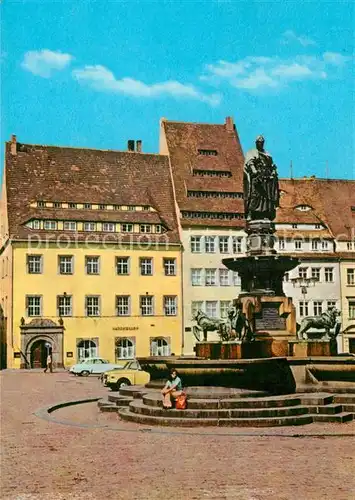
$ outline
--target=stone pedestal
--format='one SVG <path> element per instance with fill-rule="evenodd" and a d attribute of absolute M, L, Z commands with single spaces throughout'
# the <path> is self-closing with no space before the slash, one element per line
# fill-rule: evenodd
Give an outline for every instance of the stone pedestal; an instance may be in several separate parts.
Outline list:
<path fill-rule="evenodd" d="M 289 343 L 289 356 L 298 357 L 300 358 L 313 357 L 330 356 L 331 354 L 330 340 L 308 340 L 303 341 L 297 340 L 290 340 Z"/>
<path fill-rule="evenodd" d="M 220 342 L 221 341 L 210 342 L 197 342 L 195 349 L 196 357 L 214 360 L 221 359 L 242 359 L 242 344 L 240 341 Z"/>

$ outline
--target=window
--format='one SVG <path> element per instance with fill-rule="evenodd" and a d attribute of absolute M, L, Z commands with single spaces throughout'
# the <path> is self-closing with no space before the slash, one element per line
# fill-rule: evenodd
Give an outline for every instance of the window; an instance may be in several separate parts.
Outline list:
<path fill-rule="evenodd" d="M 194 318 L 199 310 L 203 311 L 203 301 L 192 301 L 191 304 L 191 315 L 192 319 Z"/>
<path fill-rule="evenodd" d="M 135 357 L 135 344 L 133 340 L 134 339 L 122 338 L 117 338 L 116 340 L 116 362 L 118 361 L 117 360 L 126 359 L 134 359 Z"/>
<path fill-rule="evenodd" d="M 82 360 L 89 358 L 94 358 L 98 356 L 98 341 L 96 341 L 89 339 L 85 339 L 87 340 L 82 340 L 77 343 L 77 358 L 79 362 Z"/>
<path fill-rule="evenodd" d="M 73 221 L 64 221 L 64 230 L 67 231 L 76 231 L 77 229 L 77 223 Z"/>
<path fill-rule="evenodd" d="M 301 250 L 302 248 L 302 240 L 295 240 L 294 244 L 295 246 L 295 250 Z"/>
<path fill-rule="evenodd" d="M 326 267 L 325 270 L 325 282 L 333 282 L 334 280 L 334 268 L 330 267 Z"/>
<path fill-rule="evenodd" d="M 163 260 L 164 272 L 166 276 L 176 276 L 176 259 L 174 258 L 164 258 Z"/>
<path fill-rule="evenodd" d="M 335 309 L 337 305 L 337 302 L 333 300 L 329 301 L 327 301 L 327 308 L 328 310 Z"/>
<path fill-rule="evenodd" d="M 323 302 L 321 301 L 314 301 L 313 304 L 313 312 L 314 316 L 320 316 L 322 314 L 323 310 Z"/>
<path fill-rule="evenodd" d="M 347 242 L 347 250 L 351 250 L 350 251 L 354 249 L 354 245 L 353 242 Z"/>
<path fill-rule="evenodd" d="M 93 232 L 91 231 L 96 231 L 96 223 L 92 222 L 85 222 L 83 226 L 84 231 Z"/>
<path fill-rule="evenodd" d="M 116 296 L 116 315 L 119 316 L 130 316 L 130 296 L 124 295 L 120 296 Z"/>
<path fill-rule="evenodd" d="M 289 282 L 290 276 L 289 272 L 285 272 L 284 276 L 284 280 L 285 282 Z"/>
<path fill-rule="evenodd" d="M 210 317 L 217 317 L 217 301 L 206 301 L 206 315 Z"/>
<path fill-rule="evenodd" d="M 308 316 L 309 312 L 308 305 L 308 301 L 300 301 L 299 304 L 299 313 L 300 317 L 303 317 Z"/>
<path fill-rule="evenodd" d="M 321 224 L 315 224 L 315 229 L 321 229 L 322 228 Z"/>
<path fill-rule="evenodd" d="M 355 269 L 347 269 L 347 284 L 350 285 L 355 285 Z"/>
<path fill-rule="evenodd" d="M 328 250 L 329 246 L 329 242 L 327 241 L 322 241 L 321 244 L 321 248 L 324 252 L 324 250 Z"/>
<path fill-rule="evenodd" d="M 66 295 L 60 295 L 62 296 L 57 296 L 57 313 L 59 317 L 68 317 L 72 316 L 72 296 Z"/>
<path fill-rule="evenodd" d="M 191 269 L 191 282 L 192 286 L 201 286 L 202 284 L 202 269 L 198 268 L 195 268 Z"/>
<path fill-rule="evenodd" d="M 144 316 L 150 316 L 154 315 L 154 311 L 153 296 L 146 295 L 140 297 L 140 305 L 141 315 Z"/>
<path fill-rule="evenodd" d="M 279 250 L 284 250 L 285 248 L 285 241 L 282 237 L 280 240 L 279 238 L 278 247 L 279 245 Z"/>
<path fill-rule="evenodd" d="M 231 301 L 220 301 L 220 317 L 223 318 L 227 318 L 228 314 L 228 311 L 231 306 Z"/>
<path fill-rule="evenodd" d="M 241 253 L 242 251 L 242 237 L 232 237 L 232 249 L 233 253 Z"/>
<path fill-rule="evenodd" d="M 101 316 L 100 315 L 100 297 L 98 296 L 86 296 L 85 300 L 85 304 L 86 316 L 93 317 Z"/>
<path fill-rule="evenodd" d="M 151 258 L 140 258 L 140 274 L 143 276 L 149 276 L 153 275 L 153 259 Z"/>
<path fill-rule="evenodd" d="M 206 236 L 205 239 L 205 252 L 208 253 L 215 253 L 216 249 L 215 240 L 217 239 L 213 236 Z"/>
<path fill-rule="evenodd" d="M 127 210 L 130 211 L 135 211 L 136 210 L 136 206 L 127 206 Z"/>
<path fill-rule="evenodd" d="M 121 225 L 121 228 L 122 232 L 133 232 L 133 224 L 127 223 L 125 223 Z"/>
<path fill-rule="evenodd" d="M 198 153 L 199 155 L 208 156 L 217 156 L 218 154 L 217 150 L 213 149 L 198 149 Z"/>
<path fill-rule="evenodd" d="M 299 277 L 299 278 L 306 279 L 307 279 L 308 272 L 308 268 L 306 267 L 299 267 L 298 271 Z"/>
<path fill-rule="evenodd" d="M 175 296 L 164 296 L 164 314 L 167 316 L 176 316 L 177 314 L 177 297 Z"/>
<path fill-rule="evenodd" d="M 216 273 L 217 275 L 216 269 L 205 269 L 205 285 L 208 286 L 216 286 L 217 284 Z"/>
<path fill-rule="evenodd" d="M 233 272 L 233 286 L 240 286 L 241 284 L 240 276 L 239 276 L 238 272 L 234 271 Z"/>
<path fill-rule="evenodd" d="M 46 202 L 42 201 L 38 201 L 37 203 L 37 207 L 39 208 L 43 208 L 46 207 Z"/>
<path fill-rule="evenodd" d="M 68 208 L 75 209 L 77 208 L 77 204 L 75 203 L 70 202 L 69 204 L 68 202 Z"/>
<path fill-rule="evenodd" d="M 354 320 L 355 318 L 355 300 L 349 300 L 348 303 L 348 307 L 349 319 Z"/>
<path fill-rule="evenodd" d="M 113 205 L 113 209 L 116 210 L 120 210 L 121 206 L 120 208 L 120 205 Z"/>
<path fill-rule="evenodd" d="M 44 222 L 44 229 L 47 230 L 57 230 L 57 223 L 56 221 L 46 220 Z"/>
<path fill-rule="evenodd" d="M 106 209 L 106 205 L 102 204 L 99 204 L 98 207 L 99 210 L 105 210 Z"/>
<path fill-rule="evenodd" d="M 320 244 L 320 240 L 316 239 L 313 239 L 311 244 L 312 246 L 312 250 L 318 250 Z"/>
<path fill-rule="evenodd" d="M 311 270 L 311 276 L 313 280 L 319 282 L 320 280 L 320 268 L 318 267 L 312 267 Z"/>
<path fill-rule="evenodd" d="M 53 208 L 60 208 L 62 207 L 62 203 L 60 202 L 53 202 Z"/>
<path fill-rule="evenodd" d="M 244 218 L 244 213 L 222 212 L 216 212 L 194 211 L 181 211 L 181 217 L 184 219 L 199 218 L 203 219 L 226 220 L 232 220 L 236 219 L 240 220 Z"/>
<path fill-rule="evenodd" d="M 117 275 L 129 275 L 130 271 L 129 268 L 129 264 L 130 262 L 129 257 L 116 257 L 116 269 Z"/>
<path fill-rule="evenodd" d="M 42 297 L 40 296 L 27 296 L 26 298 L 26 302 L 27 316 L 30 317 L 37 317 L 41 316 L 42 310 Z"/>
<path fill-rule="evenodd" d="M 191 236 L 190 239 L 190 246 L 191 252 L 196 253 L 200 253 L 201 251 L 201 243 L 202 237 L 200 236 Z"/>
<path fill-rule="evenodd" d="M 92 205 L 89 203 L 84 203 L 83 208 L 86 209 L 90 209 L 88 210 L 92 209 Z"/>
<path fill-rule="evenodd" d="M 74 260 L 73 256 L 59 256 L 59 274 L 73 274 L 73 268 Z"/>
<path fill-rule="evenodd" d="M 297 223 L 292 223 L 292 228 L 295 229 L 299 226 L 298 225 Z"/>
<path fill-rule="evenodd" d="M 162 226 L 160 225 L 156 225 L 155 228 L 155 232 L 157 233 L 161 233 L 162 231 Z"/>
<path fill-rule="evenodd" d="M 87 256 L 86 255 L 85 260 L 86 273 L 92 275 L 98 275 L 100 272 L 100 258 L 96 256 Z"/>
<path fill-rule="evenodd" d="M 151 230 L 152 228 L 150 224 L 140 224 L 140 232 L 143 233 L 149 233 L 153 232 Z"/>
<path fill-rule="evenodd" d="M 27 269 L 29 274 L 41 274 L 42 272 L 42 256 L 40 255 L 28 255 L 27 258 Z"/>
<path fill-rule="evenodd" d="M 150 352 L 151 356 L 169 356 L 170 354 L 170 346 L 167 340 L 163 338 L 157 338 L 151 340 L 150 348 Z"/>
<path fill-rule="evenodd" d="M 145 211 L 150 211 L 150 206 L 142 206 L 142 210 Z"/>
<path fill-rule="evenodd" d="M 229 286 L 229 270 L 227 269 L 222 269 L 219 269 L 219 285 L 222 286 Z"/>
<path fill-rule="evenodd" d="M 105 232 L 115 232 L 115 224 L 113 223 L 103 223 L 102 226 L 102 230 Z"/>
<path fill-rule="evenodd" d="M 220 236 L 219 239 L 219 249 L 220 253 L 229 253 L 229 237 L 227 236 Z"/>
<path fill-rule="evenodd" d="M 232 177 L 232 173 L 229 171 L 217 170 L 219 171 L 213 170 L 197 169 L 193 169 L 193 176 L 199 176 L 218 177 Z M 243 195 L 241 192 L 241 197 L 243 197 Z"/>
<path fill-rule="evenodd" d="M 35 229 L 40 229 L 40 221 L 38 220 L 33 220 L 32 223 L 32 228 Z"/>

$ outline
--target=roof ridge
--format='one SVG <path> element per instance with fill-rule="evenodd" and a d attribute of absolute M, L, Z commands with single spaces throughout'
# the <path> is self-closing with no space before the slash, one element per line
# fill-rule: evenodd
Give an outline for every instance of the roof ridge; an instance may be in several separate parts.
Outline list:
<path fill-rule="evenodd" d="M 18 144 L 25 146 L 44 148 L 66 149 L 77 150 L 92 151 L 103 152 L 122 153 L 131 154 L 129 155 L 135 154 L 143 156 L 151 156 L 164 157 L 168 156 L 160 153 L 152 153 L 132 151 L 123 150 L 109 149 L 104 149 L 88 147 L 72 146 L 62 146 L 47 144 L 37 144 L 22 142 L 19 141 Z M 11 144 L 11 141 L 6 141 L 6 144 Z M 19 150 L 18 153 L 22 153 Z"/>
<path fill-rule="evenodd" d="M 175 120 L 170 120 L 163 118 L 162 121 L 162 123 L 173 123 L 189 125 L 197 125 L 214 126 L 218 126 L 225 127 L 225 123 L 216 123 L 196 122 L 190 122 Z"/>

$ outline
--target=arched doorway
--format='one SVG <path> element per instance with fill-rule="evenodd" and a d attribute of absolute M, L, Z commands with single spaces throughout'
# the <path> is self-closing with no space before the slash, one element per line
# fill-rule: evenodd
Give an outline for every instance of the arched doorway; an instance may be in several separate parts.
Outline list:
<path fill-rule="evenodd" d="M 45 340 L 42 339 L 35 341 L 31 347 L 31 353 L 30 351 L 31 361 L 31 368 L 45 368 L 46 364 L 47 356 L 52 353 L 52 347 L 51 343 Z"/>

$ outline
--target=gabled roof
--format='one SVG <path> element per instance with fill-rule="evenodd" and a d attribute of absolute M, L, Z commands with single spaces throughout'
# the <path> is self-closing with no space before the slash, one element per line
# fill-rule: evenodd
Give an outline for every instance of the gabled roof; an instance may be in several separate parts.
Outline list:
<path fill-rule="evenodd" d="M 26 221 L 35 218 L 53 218 L 71 220 L 91 220 L 126 222 L 149 222 L 163 224 L 168 231 L 162 235 L 152 234 L 147 237 L 154 241 L 179 243 L 178 225 L 173 197 L 173 191 L 168 158 L 161 155 L 48 146 L 6 143 L 6 181 L 9 230 L 10 237 L 16 239 L 26 238 L 34 232 L 25 226 Z M 31 208 L 31 203 L 41 200 L 80 203 L 129 205 L 151 205 L 157 212 L 134 212 L 52 209 Z M 123 237 L 131 240 L 142 235 L 129 234 Z M 66 234 L 72 239 L 73 232 L 59 231 Z M 86 235 L 79 234 L 79 240 Z M 15 147 L 15 155 L 11 151 Z"/>
<path fill-rule="evenodd" d="M 277 218 L 277 222 L 289 221 L 290 222 L 308 223 L 312 220 L 325 224 L 332 237 L 340 241 L 346 241 L 354 238 L 355 234 L 355 212 L 350 208 L 355 206 L 355 181 L 348 180 L 328 179 L 320 179 L 312 177 L 311 178 L 295 179 L 280 179 L 280 188 L 283 193 L 281 197 L 281 208 L 278 212 Z M 296 207 L 300 205 L 307 205 L 312 207 L 312 210 L 305 212 L 299 211 Z"/>
<path fill-rule="evenodd" d="M 177 202 L 180 210 L 219 212 L 228 212 L 243 211 L 243 202 L 239 200 L 226 198 L 200 198 L 188 197 L 187 193 L 189 190 L 235 192 L 242 192 L 243 166 L 243 154 L 238 135 L 231 119 L 227 118 L 225 124 L 208 124 L 177 122 L 165 120 L 161 122 L 161 133 L 164 139 L 170 159 L 175 188 Z M 194 175 L 194 170 L 221 172 L 228 172 L 230 177 L 216 177 Z M 217 151 L 217 155 L 200 155 L 199 150 Z M 212 219 L 208 222 L 215 226 L 216 221 Z M 216 225 L 222 225 L 218 221 Z"/>

